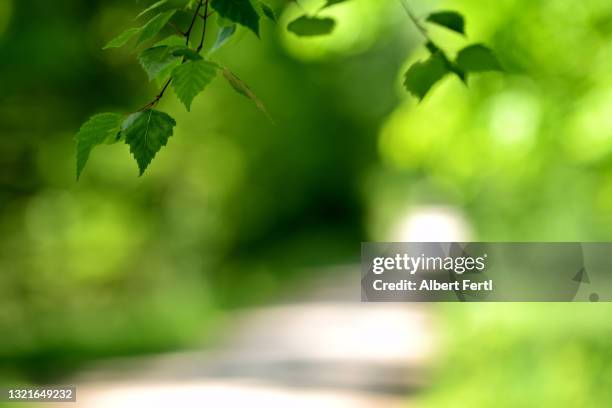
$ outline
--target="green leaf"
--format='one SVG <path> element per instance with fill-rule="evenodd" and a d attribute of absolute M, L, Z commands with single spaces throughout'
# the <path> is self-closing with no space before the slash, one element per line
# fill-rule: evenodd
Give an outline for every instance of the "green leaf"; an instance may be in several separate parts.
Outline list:
<path fill-rule="evenodd" d="M 217 72 L 217 65 L 205 60 L 189 61 L 174 69 L 172 76 L 173 78 L 172 85 L 178 97 L 188 110 L 190 110 L 193 99 L 204 90 L 207 85 L 213 80 Z"/>
<path fill-rule="evenodd" d="M 180 63 L 180 57 L 173 55 L 172 48 L 174 47 L 162 46 L 155 46 L 144 51 L 137 57 L 141 65 L 147 74 L 150 81 L 156 79 L 163 71 L 169 67 Z"/>
<path fill-rule="evenodd" d="M 264 104 L 245 83 L 226 67 L 223 67 L 223 74 L 226 79 L 232 87 L 237 92 L 254 102 L 256 106 L 261 112 L 265 114 L 268 119 L 273 123 L 274 123 Z"/>
<path fill-rule="evenodd" d="M 173 129 L 176 125 L 175 120 L 165 113 L 152 109 L 141 112 L 135 113 L 128 118 L 124 124 L 124 129 L 125 141 L 130 147 L 130 151 L 136 160 L 140 171 L 140 175 L 142 176 L 150 163 L 162 147 L 166 145 L 173 133 Z"/>
<path fill-rule="evenodd" d="M 504 71 L 497 58 L 491 49 L 481 44 L 477 44 L 466 47 L 459 52 L 456 59 L 457 66 L 466 72 Z"/>
<path fill-rule="evenodd" d="M 218 32 L 216 41 L 211 48 L 209 52 L 214 52 L 220 48 L 233 36 L 236 31 L 236 24 L 231 24 L 233 25 L 221 27 Z"/>
<path fill-rule="evenodd" d="M 155 46 L 163 46 L 161 45 L 180 47 L 185 47 L 185 38 L 181 36 L 176 35 L 172 35 L 170 36 L 165 38 L 156 43 L 155 42 Z"/>
<path fill-rule="evenodd" d="M 91 150 L 96 146 L 105 143 L 110 140 L 116 139 L 117 134 L 120 132 L 122 119 L 122 115 L 111 113 L 96 114 L 88 120 L 80 129 L 75 138 L 76 142 L 77 156 L 77 180 L 78 180 L 88 160 Z"/>
<path fill-rule="evenodd" d="M 427 17 L 426 21 L 435 24 L 442 26 L 446 28 L 464 35 L 465 33 L 465 22 L 464 17 L 460 14 L 456 12 L 452 11 L 443 11 L 439 12 L 433 13 Z"/>
<path fill-rule="evenodd" d="M 257 0 L 257 4 L 262 15 L 270 20 L 275 23 L 277 22 L 277 17 L 273 9 L 267 4 L 262 1 L 258 0 Z"/>
<path fill-rule="evenodd" d="M 242 25 L 250 29 L 259 37 L 259 15 L 256 9 L 253 5 L 250 0 L 211 0 L 211 7 L 223 18 L 230 20 L 235 23 Z"/>
<path fill-rule="evenodd" d="M 332 32 L 335 26 L 335 21 L 330 18 L 322 18 L 303 16 L 289 23 L 287 29 L 290 31 L 299 36 L 316 36 L 328 34 Z"/>
<path fill-rule="evenodd" d="M 129 28 L 107 43 L 102 49 L 118 48 L 123 46 L 133 37 L 137 34 L 141 32 L 142 28 Z"/>
<path fill-rule="evenodd" d="M 430 56 L 427 60 L 415 63 L 408 70 L 405 75 L 404 85 L 408 91 L 421 100 L 425 97 L 432 87 L 447 74 L 450 72 L 444 57 L 441 53 L 438 52 Z"/>
<path fill-rule="evenodd" d="M 174 35 L 159 42 L 153 47 L 143 52 L 139 57 L 139 61 L 149 76 L 150 80 L 156 79 L 161 86 L 169 77 L 174 69 L 182 63 L 182 57 L 186 60 L 195 60 L 203 58 L 197 52 L 184 45 L 185 39 Z"/>
<path fill-rule="evenodd" d="M 154 38 L 169 21 L 173 17 L 177 10 L 170 10 L 159 14 L 154 17 L 146 24 L 142 27 L 142 31 L 140 35 L 138 40 L 138 44 L 140 44 L 153 38 Z"/>
<path fill-rule="evenodd" d="M 167 0 L 160 0 L 145 9 L 140 13 L 137 15 L 135 19 L 138 19 L 148 13 L 164 5 L 169 1 Z"/>
<path fill-rule="evenodd" d="M 172 51 L 172 55 L 176 57 L 182 57 L 186 60 L 196 61 L 202 59 L 202 57 L 197 51 L 185 46 L 180 47 L 176 48 Z"/>
<path fill-rule="evenodd" d="M 132 126 L 132 125 L 136 120 L 138 118 L 143 114 L 140 110 L 139 112 L 133 113 L 128 116 L 123 122 L 121 125 L 121 134 L 120 138 L 125 139 L 125 133 L 128 128 Z"/>

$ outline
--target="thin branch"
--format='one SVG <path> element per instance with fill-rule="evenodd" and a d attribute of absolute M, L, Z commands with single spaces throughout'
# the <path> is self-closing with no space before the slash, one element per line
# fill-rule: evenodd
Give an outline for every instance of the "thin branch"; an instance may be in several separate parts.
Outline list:
<path fill-rule="evenodd" d="M 154 100 L 150 102 L 146 105 L 139 109 L 139 112 L 152 108 L 159 102 L 164 95 L 170 84 L 173 78 L 169 78 L 164 85 L 162 89 L 158 95 L 156 96 Z"/>
<path fill-rule="evenodd" d="M 171 80 L 171 78 L 167 80 L 164 86 L 161 91 L 156 98 L 158 100 L 159 100 L 163 97 L 165 92 L 170 84 Z"/>
<path fill-rule="evenodd" d="M 197 50 L 198 54 L 201 51 L 204 45 L 206 33 L 206 29 L 207 23 L 208 18 L 206 16 L 203 21 L 203 26 L 201 40 Z M 205 6 L 204 15 L 207 16 L 208 12 L 209 0 L 205 0 Z"/>
<path fill-rule="evenodd" d="M 399 1 L 406 12 L 408 16 L 413 23 L 421 34 L 428 42 L 432 42 L 427 30 L 423 25 L 415 14 L 412 10 L 410 5 L 407 0 L 399 0 Z"/>
<path fill-rule="evenodd" d="M 196 21 L 199 14 L 201 8 L 203 4 L 204 0 L 200 0 L 197 7 L 192 19 L 191 23 L 187 31 L 186 32 L 186 46 L 189 46 L 190 38 Z"/>

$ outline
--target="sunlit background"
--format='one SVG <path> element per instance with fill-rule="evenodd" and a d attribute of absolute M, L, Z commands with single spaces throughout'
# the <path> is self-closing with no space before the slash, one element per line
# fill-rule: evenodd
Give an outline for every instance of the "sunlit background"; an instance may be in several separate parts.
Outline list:
<path fill-rule="evenodd" d="M 195 102 L 190 114 L 170 92 L 160 105 L 179 122 L 174 135 L 141 179 L 126 145 L 103 146 L 95 150 L 79 184 L 75 180 L 74 133 L 91 114 L 104 111 L 131 112 L 158 92 L 138 65 L 133 50 L 100 51 L 103 44 L 126 27 L 148 2 L 141 0 L 0 0 L 0 384 L 84 383 L 83 406 L 136 406 L 143 396 L 166 407 L 177 394 L 194 404 L 276 406 L 393 406 L 609 406 L 612 400 L 612 309 L 606 305 L 547 304 L 418 306 L 357 304 L 360 242 L 378 240 L 611 241 L 612 229 L 612 3 L 608 0 L 500 0 L 495 2 L 410 0 L 419 16 L 438 9 L 455 9 L 466 15 L 468 39 L 433 27 L 430 34 L 450 50 L 458 50 L 468 42 L 485 42 L 496 51 L 507 72 L 474 76 L 466 88 L 457 78 L 446 78 L 420 105 L 401 88 L 402 72 L 425 54 L 422 41 L 396 0 L 353 0 L 323 11 L 339 20 L 334 35 L 300 40 L 283 27 L 304 11 L 292 3 L 279 18 L 279 26 L 264 23 L 260 41 L 244 29 L 214 56 L 243 79 L 267 106 L 275 125 L 219 78 Z M 116 375 L 133 359 L 138 387 Z M 153 360 L 159 373 L 181 373 L 170 378 L 147 378 Z M 320 2 L 299 0 L 305 10 L 316 11 Z"/>

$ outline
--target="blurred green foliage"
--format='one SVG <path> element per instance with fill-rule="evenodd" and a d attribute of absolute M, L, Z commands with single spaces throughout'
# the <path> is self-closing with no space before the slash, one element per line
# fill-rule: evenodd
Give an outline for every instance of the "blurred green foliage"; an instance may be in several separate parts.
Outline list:
<path fill-rule="evenodd" d="M 507 71 L 506 75 L 490 74 L 471 78 L 469 89 L 453 78 L 446 80 L 420 105 L 408 99 L 391 115 L 381 131 L 378 148 L 384 163 L 379 174 L 374 174 L 364 190 L 371 203 L 371 231 L 375 237 L 382 238 L 397 215 L 408 204 L 448 203 L 465 211 L 480 240 L 535 240 L 570 241 L 609 240 L 612 235 L 612 120 L 612 74 L 609 68 L 612 58 L 612 3 L 603 0 L 575 1 L 540 1 L 504 0 L 486 8 L 480 1 L 450 1 L 439 7 L 462 10 L 468 22 L 467 34 L 485 42 L 495 49 Z M 463 46 L 463 39 L 439 31 L 447 45 L 458 50 Z"/>
<path fill-rule="evenodd" d="M 612 399 L 612 350 L 609 339 L 612 333 L 609 317 L 610 308 L 591 304 L 463 304 L 443 309 L 445 317 L 446 350 L 432 389 L 421 400 L 419 406 L 428 407 L 574 407 L 607 407 Z"/>
<path fill-rule="evenodd" d="M 465 214 L 474 231 L 473 239 L 487 241 L 609 241 L 612 237 L 612 70 L 612 3 L 605 1 L 548 1 L 504 0 L 487 5 L 478 0 L 443 2 L 449 8 L 460 9 L 468 18 L 467 34 L 484 40 L 495 49 L 508 72 L 503 76 L 492 74 L 470 80 L 469 90 L 454 78 L 443 83 L 421 105 L 406 99 L 383 126 L 378 144 L 383 163 L 371 176 L 363 189 L 370 202 L 370 233 L 383 240 L 408 207 L 436 204 L 451 205 Z M 443 339 L 437 369 L 431 378 L 434 386 L 419 398 L 419 407 L 510 407 L 609 406 L 612 399 L 612 356 L 610 306 L 606 304 L 588 305 L 566 304 L 478 304 L 441 307 Z"/>

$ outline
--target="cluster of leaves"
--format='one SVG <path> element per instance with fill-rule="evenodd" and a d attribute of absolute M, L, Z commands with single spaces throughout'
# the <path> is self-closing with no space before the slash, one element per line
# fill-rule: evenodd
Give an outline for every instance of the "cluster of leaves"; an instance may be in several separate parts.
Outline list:
<path fill-rule="evenodd" d="M 126 143 L 135 159 L 142 175 L 161 148 L 166 145 L 173 133 L 176 122 L 170 115 L 154 109 L 170 86 L 189 112 L 194 100 L 220 72 L 233 89 L 254 102 L 257 108 L 269 117 L 263 104 L 246 84 L 228 68 L 212 60 L 211 54 L 225 44 L 241 26 L 260 36 L 260 22 L 264 19 L 277 23 L 276 12 L 262 0 L 160 0 L 144 9 L 135 19 L 149 18 L 143 25 L 127 29 L 109 42 L 104 48 L 109 49 L 123 47 L 134 42 L 136 49 L 146 45 L 137 58 L 150 81 L 156 81 L 162 89 L 153 100 L 134 113 L 127 115 L 104 113 L 93 116 L 80 129 L 76 136 L 77 150 L 77 180 L 81 175 L 93 148 L 101 144 Z M 406 0 L 399 0 L 415 25 L 427 40 L 426 46 L 430 53 L 429 59 L 414 64 L 405 75 L 405 85 L 408 91 L 422 99 L 434 85 L 448 74 L 454 74 L 467 83 L 468 74 L 490 70 L 499 70 L 500 66 L 492 51 L 484 45 L 478 44 L 466 47 L 452 60 L 429 37 L 424 23 L 415 17 L 411 11 Z M 291 1 L 305 11 L 303 15 L 288 24 L 287 30 L 299 36 L 310 37 L 332 33 L 336 23 L 331 17 L 319 17 L 320 12 L 348 0 L 328 0 L 314 13 L 307 13 L 297 0 Z M 429 15 L 424 22 L 442 26 L 465 36 L 465 19 L 456 12 L 443 11 Z M 207 22 L 214 15 L 216 22 L 216 40 L 206 47 Z M 181 16 L 187 16 L 190 23 L 186 30 L 180 30 L 177 22 Z M 168 27 L 174 28 L 174 32 L 168 32 Z M 193 31 L 201 31 L 197 37 Z"/>
<path fill-rule="evenodd" d="M 453 61 L 447 55 L 431 38 L 424 23 L 438 25 L 461 35 L 465 36 L 465 18 L 456 11 L 441 11 L 430 14 L 426 17 L 424 22 L 418 20 L 410 10 L 404 0 L 402 0 L 406 10 L 416 26 L 426 40 L 426 47 L 429 52 L 429 57 L 425 60 L 414 63 L 404 75 L 404 86 L 412 94 L 421 100 L 426 96 L 435 84 L 450 74 L 454 74 L 466 84 L 470 74 L 488 71 L 501 71 L 502 67 L 493 51 L 483 44 L 475 44 L 469 45 L 459 51 Z"/>
<path fill-rule="evenodd" d="M 123 47 L 134 41 L 136 47 L 148 45 L 137 57 L 150 81 L 157 81 L 161 87 L 160 93 L 150 102 L 134 113 L 127 115 L 108 113 L 94 115 L 80 129 L 76 136 L 77 152 L 77 179 L 81 175 L 93 148 L 101 144 L 126 143 L 135 159 L 142 175 L 161 148 L 166 145 L 173 133 L 176 122 L 171 116 L 154 108 L 170 86 L 189 112 L 193 101 L 220 72 L 234 90 L 253 101 L 257 107 L 267 115 L 264 105 L 244 82 L 228 68 L 221 65 L 211 59 L 210 55 L 224 45 L 235 33 L 239 24 L 259 36 L 260 19 L 265 18 L 276 23 L 276 15 L 268 5 L 259 0 L 160 0 L 139 13 L 136 20 L 152 15 L 142 26 L 127 29 L 109 42 L 104 49 Z M 205 43 L 208 20 L 216 13 L 217 35 L 215 42 L 205 50 Z M 186 13 L 190 19 L 190 25 L 183 32 L 174 21 Z M 165 27 L 173 27 L 176 34 L 166 34 Z M 201 28 L 198 40 L 193 32 Z"/>

